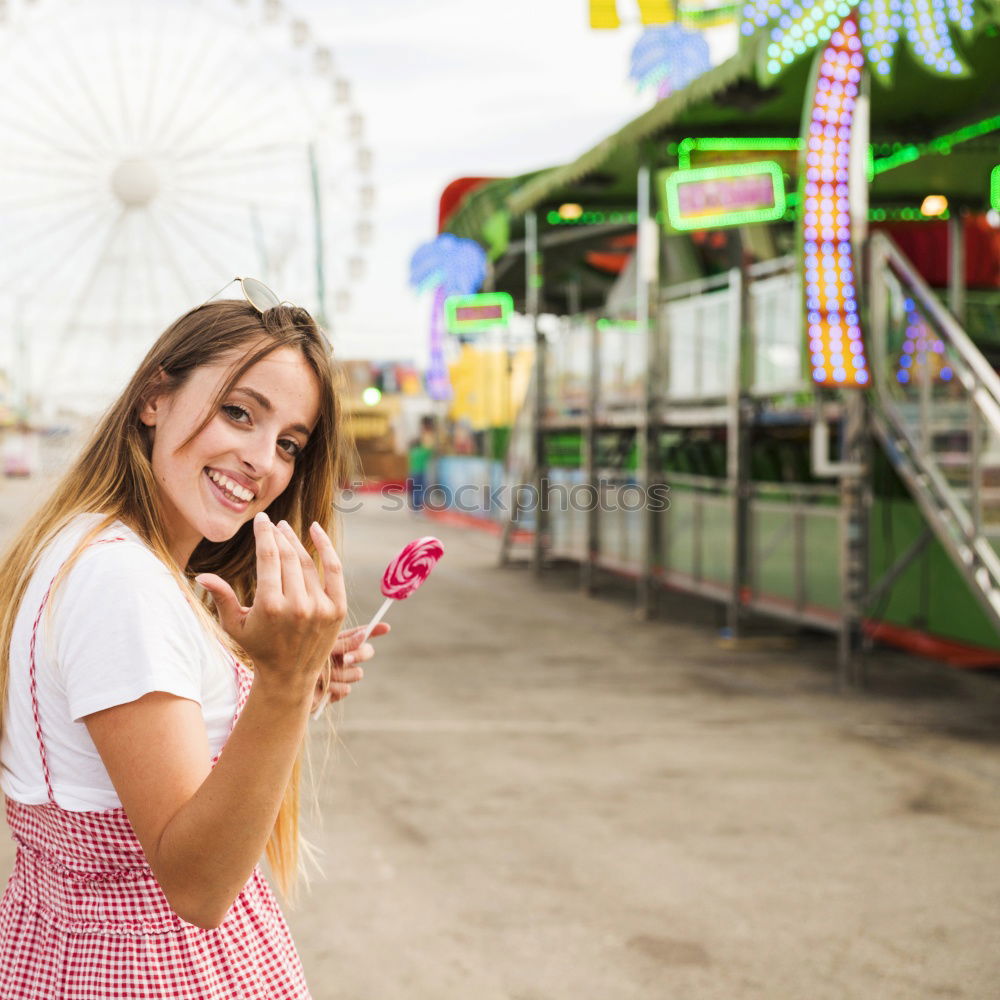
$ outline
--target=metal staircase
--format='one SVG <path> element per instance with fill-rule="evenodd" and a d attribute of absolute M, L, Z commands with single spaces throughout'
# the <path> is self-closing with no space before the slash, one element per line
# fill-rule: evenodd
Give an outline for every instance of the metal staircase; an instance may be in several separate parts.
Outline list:
<path fill-rule="evenodd" d="M 871 422 L 892 464 L 909 489 L 931 529 L 967 579 L 971 589 L 1000 631 L 1000 432 L 1000 378 L 954 318 L 887 235 L 875 233 L 870 244 L 870 326 L 875 375 Z"/>

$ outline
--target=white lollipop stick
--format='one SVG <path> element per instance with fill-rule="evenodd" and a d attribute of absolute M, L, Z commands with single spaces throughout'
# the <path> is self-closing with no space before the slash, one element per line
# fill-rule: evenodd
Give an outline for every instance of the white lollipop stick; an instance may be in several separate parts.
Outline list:
<path fill-rule="evenodd" d="M 365 644 L 374 628 L 381 620 L 387 612 L 389 608 L 394 602 L 394 598 L 386 598 L 382 605 L 365 628 L 361 641 L 358 646 Z M 314 712 L 311 717 L 314 720 L 318 719 L 329 702 L 330 701 L 329 687 L 323 694 L 317 708 Z"/>
<path fill-rule="evenodd" d="M 364 632 L 361 644 L 367 641 L 376 625 L 380 622 L 394 601 L 394 598 L 388 597 L 378 611 L 367 625 Z"/>

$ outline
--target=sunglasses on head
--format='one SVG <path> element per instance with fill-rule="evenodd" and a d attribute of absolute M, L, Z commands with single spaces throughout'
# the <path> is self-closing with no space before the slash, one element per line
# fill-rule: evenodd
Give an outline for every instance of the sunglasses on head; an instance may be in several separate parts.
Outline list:
<path fill-rule="evenodd" d="M 236 276 L 207 301 L 212 301 L 234 281 L 239 283 L 244 296 L 248 303 L 262 315 L 270 309 L 283 305 L 295 308 L 294 304 L 286 300 L 281 300 L 273 290 L 257 279 L 250 277 L 244 277 Z M 332 354 L 333 348 L 325 333 L 317 324 L 320 333 L 328 352 Z"/>

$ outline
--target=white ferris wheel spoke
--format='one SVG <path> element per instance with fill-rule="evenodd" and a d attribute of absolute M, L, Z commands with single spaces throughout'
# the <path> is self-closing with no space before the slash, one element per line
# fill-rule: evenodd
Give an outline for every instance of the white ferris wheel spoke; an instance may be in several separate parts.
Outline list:
<path fill-rule="evenodd" d="M 40 208 L 47 208 L 54 209 L 63 202 L 78 202 L 83 199 L 89 200 L 95 198 L 92 185 L 75 189 L 62 191 L 57 194 L 54 193 L 27 198 L 10 195 L 6 197 L 0 197 L 0 214 L 13 214 L 25 212 L 34 212 Z"/>
<path fill-rule="evenodd" d="M 166 118 L 151 127 L 148 141 L 164 149 L 172 149 L 174 144 L 171 137 L 177 116 L 185 105 L 192 87 L 199 74 L 207 72 L 210 64 L 210 56 L 213 44 L 218 45 L 218 39 L 209 32 L 202 37 L 202 45 L 196 51 L 190 63 L 186 68 L 186 74 L 178 83 L 169 105 Z M 201 104 L 202 95 L 198 94 L 197 104 Z"/>
<path fill-rule="evenodd" d="M 122 134 L 126 144 L 133 145 L 135 141 L 135 129 L 128 103 L 127 90 L 123 74 L 121 55 L 119 47 L 119 32 L 115 27 L 110 34 L 110 43 L 118 108 L 122 125 Z"/>
<path fill-rule="evenodd" d="M 252 197 L 245 195 L 236 195 L 228 194 L 213 188 L 201 187 L 178 187 L 173 188 L 172 195 L 188 202 L 198 201 L 205 208 L 213 208 L 231 213 L 241 210 L 247 211 L 253 208 L 259 211 Z M 303 202 L 283 201 L 269 199 L 267 209 L 269 214 L 279 214 L 286 217 L 289 212 L 301 211 Z"/>
<path fill-rule="evenodd" d="M 16 47 L 14 54 L 17 61 L 12 64 L 11 71 L 21 85 L 41 107 L 46 108 L 54 120 L 50 122 L 41 120 L 37 107 L 32 108 L 32 120 L 39 134 L 45 135 L 44 130 L 47 124 L 52 126 L 47 141 L 51 141 L 53 134 L 68 139 L 67 130 L 76 135 L 82 142 L 78 150 L 84 155 L 95 146 L 96 135 L 88 131 L 81 121 L 67 112 L 65 97 L 53 92 L 48 73 L 42 72 L 36 62 L 24 62 L 28 56 L 29 46 Z"/>
<path fill-rule="evenodd" d="M 265 113 L 279 102 L 272 80 L 264 80 L 256 90 L 249 94 L 241 92 L 237 107 L 246 106 L 253 109 L 253 114 L 225 133 L 210 133 L 200 138 L 203 128 L 216 117 L 227 111 L 226 100 L 232 103 L 234 91 L 230 88 L 223 89 L 209 105 L 207 111 L 191 123 L 186 133 L 187 145 L 181 144 L 181 136 L 176 137 L 172 145 L 178 156 L 205 155 L 226 147 L 232 140 L 252 134 L 255 124 L 259 122 L 271 122 L 271 127 L 281 133 L 287 126 L 287 113 L 284 119 L 280 117 L 268 118 Z M 280 105 L 275 110 L 276 116 L 280 111 Z"/>
<path fill-rule="evenodd" d="M 157 245 L 162 251 L 164 258 L 178 285 L 182 289 L 185 300 L 190 303 L 194 303 L 197 298 L 197 293 L 189 283 L 188 277 L 180 263 L 180 258 L 163 227 L 157 217 L 154 208 L 148 208 L 146 214 L 149 229 L 155 239 Z"/>
<path fill-rule="evenodd" d="M 247 218 L 246 213 L 253 209 L 259 212 L 259 208 L 250 196 L 242 195 L 224 195 L 213 189 L 203 187 L 179 188 L 172 190 L 172 196 L 178 203 L 177 207 L 200 215 L 211 226 L 216 218 L 223 219 L 232 217 Z M 267 207 L 268 214 L 288 218 L 290 213 L 301 209 L 301 203 L 270 200 Z"/>
<path fill-rule="evenodd" d="M 81 284 L 78 293 L 70 305 L 68 318 L 52 350 L 58 355 L 50 368 L 52 382 L 58 385 L 58 378 L 74 338 L 80 329 L 79 315 L 86 296 L 92 293 L 95 282 L 107 263 L 110 251 L 119 235 L 126 215 L 127 210 L 123 208 L 109 226 L 94 263 Z"/>
<path fill-rule="evenodd" d="M 147 69 L 147 84 L 145 92 L 145 98 L 141 105 L 143 109 L 140 119 L 142 126 L 139 137 L 140 146 L 146 147 L 149 143 L 149 131 L 152 125 L 156 103 L 154 98 L 158 91 L 156 85 L 160 75 L 161 56 L 164 48 L 160 32 L 155 32 L 151 59 Z"/>
<path fill-rule="evenodd" d="M 20 147 L 6 144 L 3 151 L 3 158 L 0 162 L 0 169 L 7 170 L 22 168 L 28 171 L 33 171 L 40 167 L 56 168 L 50 150 L 37 147 Z M 67 174 L 80 174 L 93 178 L 97 158 L 85 156 L 79 159 L 74 157 L 60 169 Z"/>
<path fill-rule="evenodd" d="M 145 247 L 145 252 L 141 254 L 139 259 L 143 262 L 147 287 L 153 314 L 157 319 L 161 319 L 163 310 L 161 297 L 152 255 Z M 150 226 L 150 210 L 148 206 L 142 210 L 147 230 Z"/>
<path fill-rule="evenodd" d="M 196 208 L 192 212 L 185 212 L 185 218 L 194 224 L 204 227 L 210 232 L 227 235 L 238 245 L 247 243 L 252 237 L 252 229 L 250 223 L 244 228 L 235 228 L 222 220 L 217 214 L 211 218 L 207 217 L 204 208 Z M 197 196 L 189 200 L 196 202 L 201 206 L 207 206 L 210 210 L 213 204 L 202 197 Z"/>
<path fill-rule="evenodd" d="M 36 270 L 37 278 L 36 288 L 50 287 L 50 283 L 57 286 L 61 275 L 65 272 L 71 274 L 72 262 L 80 256 L 81 250 L 85 250 L 88 242 L 95 239 L 94 223 L 99 219 L 90 219 L 79 229 L 79 238 L 78 242 L 63 241 L 63 251 L 59 256 L 44 259 Z"/>
<path fill-rule="evenodd" d="M 99 146 L 94 148 L 112 149 L 117 140 L 113 129 L 97 96 L 94 92 L 89 74 L 81 66 L 74 48 L 74 40 L 63 30 L 60 37 L 62 42 L 61 51 L 66 59 L 66 64 L 72 73 L 78 85 L 79 89 L 96 120 L 103 128 L 107 137 L 103 147 Z"/>
<path fill-rule="evenodd" d="M 87 155 L 77 149 L 52 142 L 52 137 L 48 134 L 21 121 L 5 115 L 0 115 L 0 127 L 4 126 L 26 137 L 38 140 L 46 149 L 72 159 Z"/>
<path fill-rule="evenodd" d="M 230 273 L 232 269 L 222 261 L 212 256 L 203 245 L 204 241 L 192 235 L 192 230 L 186 227 L 186 222 L 195 220 L 181 220 L 178 213 L 161 211 L 161 225 L 165 228 L 171 226 L 182 235 L 184 245 L 188 248 L 188 253 L 197 252 L 214 273 L 221 275 Z"/>
<path fill-rule="evenodd" d="M 288 158 L 293 156 L 302 159 L 302 144 L 296 145 L 286 138 L 256 145 L 223 149 L 204 148 L 185 152 L 177 157 L 178 163 L 208 161 L 212 162 L 234 160 L 237 166 L 249 156 L 267 157 L 272 156 Z"/>
<path fill-rule="evenodd" d="M 186 8 L 186 16 L 182 27 L 178 27 L 177 34 L 185 41 L 182 50 L 190 53 L 191 59 L 187 66 L 189 70 L 197 70 L 200 53 L 190 44 L 193 33 L 196 12 L 194 6 L 189 3 Z M 144 117 L 145 130 L 141 133 L 140 141 L 144 147 L 150 147 L 157 132 L 162 130 L 163 123 L 157 120 L 156 107 L 150 96 L 155 92 L 152 84 L 147 92 L 148 100 L 148 114 Z M 166 51 L 168 30 L 163 23 L 163 16 L 167 9 L 176 10 L 176 6 L 168 8 L 162 5 L 156 5 L 158 20 L 151 30 L 157 52 Z M 170 117 L 178 110 L 181 100 L 181 92 L 183 86 L 176 77 L 170 77 L 168 86 L 170 93 L 166 104 L 165 113 Z M 168 73 L 177 64 L 168 57 L 165 63 Z M 160 61 L 157 55 L 156 64 Z"/>
<path fill-rule="evenodd" d="M 63 214 L 50 226 L 36 232 L 33 237 L 30 257 L 25 263 L 25 269 L 16 284 L 32 287 L 32 295 L 34 291 L 32 280 L 32 261 L 39 261 L 35 268 L 39 273 L 39 284 L 45 280 L 45 275 L 53 273 L 54 267 L 52 260 L 48 255 L 47 245 L 66 230 L 76 229 L 76 238 L 60 237 L 61 244 L 67 248 L 62 258 L 56 258 L 57 263 L 78 251 L 82 244 L 93 238 L 103 217 L 103 206 L 94 202 L 73 213 Z M 0 287 L 8 288 L 11 279 L 6 278 Z"/>
<path fill-rule="evenodd" d="M 128 262 L 136 251 L 134 233 L 135 213 L 127 213 L 123 221 L 124 226 L 123 241 L 126 245 L 118 256 L 116 271 L 116 292 L 114 298 L 116 306 L 111 315 L 107 347 L 113 352 L 119 343 L 123 320 L 126 310 L 126 300 L 130 285 L 128 273 Z"/>

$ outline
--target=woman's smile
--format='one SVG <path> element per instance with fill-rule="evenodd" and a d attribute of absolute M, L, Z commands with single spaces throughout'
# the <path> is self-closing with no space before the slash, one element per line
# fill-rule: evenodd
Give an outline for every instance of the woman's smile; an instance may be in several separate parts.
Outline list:
<path fill-rule="evenodd" d="M 255 495 L 254 491 L 234 481 L 232 477 L 210 467 L 206 467 L 204 471 L 206 477 L 209 481 L 211 492 L 219 498 L 220 502 L 234 510 L 241 513 L 247 510 Z"/>

